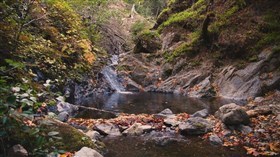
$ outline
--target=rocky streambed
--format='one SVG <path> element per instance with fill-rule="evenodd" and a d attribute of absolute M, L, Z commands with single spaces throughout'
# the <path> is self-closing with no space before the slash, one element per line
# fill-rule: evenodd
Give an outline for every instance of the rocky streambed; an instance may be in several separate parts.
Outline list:
<path fill-rule="evenodd" d="M 93 119 L 73 118 L 68 121 L 69 124 L 81 129 L 82 132 L 89 136 L 95 141 L 104 141 L 107 147 L 107 151 L 103 154 L 106 156 L 142 156 L 176 156 L 196 156 L 229 156 L 278 156 L 280 149 L 280 129 L 279 131 L 280 121 L 279 113 L 280 105 L 280 92 L 275 92 L 265 97 L 258 97 L 244 106 L 240 106 L 232 103 L 221 106 L 214 115 L 209 114 L 207 108 L 191 114 L 185 113 L 180 113 L 174 114 L 169 108 L 155 114 L 119 114 L 116 118 L 106 119 Z"/>

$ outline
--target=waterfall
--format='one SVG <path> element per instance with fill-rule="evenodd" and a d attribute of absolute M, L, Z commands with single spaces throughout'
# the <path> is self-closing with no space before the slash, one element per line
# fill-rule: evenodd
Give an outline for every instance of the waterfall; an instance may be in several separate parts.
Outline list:
<path fill-rule="evenodd" d="M 107 67 L 104 67 L 101 73 L 103 74 L 105 78 L 108 82 L 112 88 L 118 92 L 122 92 L 126 90 L 125 89 L 119 81 L 118 79 L 119 79 L 115 70 L 110 66 L 105 66 Z"/>

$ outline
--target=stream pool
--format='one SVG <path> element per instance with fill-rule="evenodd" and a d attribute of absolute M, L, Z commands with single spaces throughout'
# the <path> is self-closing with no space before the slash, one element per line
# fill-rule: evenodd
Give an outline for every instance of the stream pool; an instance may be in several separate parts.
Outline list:
<path fill-rule="evenodd" d="M 125 92 L 127 93 L 118 93 L 99 95 L 92 96 L 92 97 L 84 102 L 83 106 L 93 107 L 106 110 L 111 111 L 118 113 L 122 113 L 139 114 L 144 113 L 151 114 L 158 113 L 167 108 L 171 109 L 175 113 L 180 113 L 185 112 L 191 114 L 195 112 L 206 108 L 212 114 L 222 105 L 232 102 L 231 100 L 219 99 L 204 99 L 190 98 L 185 96 L 172 94 L 156 93 L 149 92 L 135 93 Z M 89 118 L 96 118 L 96 113 L 86 110 L 82 112 L 76 117 Z"/>

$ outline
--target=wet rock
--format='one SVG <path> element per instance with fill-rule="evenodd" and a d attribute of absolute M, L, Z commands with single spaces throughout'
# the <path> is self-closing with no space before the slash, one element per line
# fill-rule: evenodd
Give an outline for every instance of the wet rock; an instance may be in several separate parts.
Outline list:
<path fill-rule="evenodd" d="M 18 144 L 16 145 L 15 145 L 9 149 L 8 154 L 9 157 L 28 157 L 28 153 L 27 151 L 22 145 Z"/>
<path fill-rule="evenodd" d="M 239 106 L 234 103 L 230 103 L 232 104 L 228 104 L 221 107 L 219 109 L 215 114 L 215 116 L 220 118 L 222 122 L 226 125 L 234 125 L 245 124 L 245 125 L 250 123 L 250 121 L 249 117 L 245 111 L 244 112 L 243 108 Z"/>
<path fill-rule="evenodd" d="M 152 115 L 156 118 L 165 118 L 169 117 L 170 118 L 175 117 L 175 116 L 172 111 L 168 108 L 165 109 L 159 113 L 157 114 Z"/>
<path fill-rule="evenodd" d="M 67 122 L 69 118 L 69 116 L 68 112 L 62 111 L 64 112 L 59 113 L 57 117 L 58 119 L 59 120 L 63 122 Z"/>
<path fill-rule="evenodd" d="M 98 123 L 100 124 L 96 124 L 93 129 L 97 131 L 102 135 L 119 136 L 121 136 L 121 133 L 118 127 L 111 123 Z"/>
<path fill-rule="evenodd" d="M 97 140 L 99 140 L 101 137 L 100 133 L 96 131 L 90 130 L 85 133 L 85 134 L 92 139 Z"/>
<path fill-rule="evenodd" d="M 222 141 L 215 133 L 213 136 L 212 134 L 209 138 L 209 139 L 211 143 L 211 144 L 216 145 L 222 145 L 223 142 Z"/>
<path fill-rule="evenodd" d="M 128 135 L 137 136 L 142 134 L 148 132 L 152 131 L 152 126 L 148 125 L 143 125 L 140 123 L 134 123 L 134 124 L 123 132 L 124 135 Z"/>
<path fill-rule="evenodd" d="M 244 134 L 248 134 L 252 132 L 253 131 L 251 127 L 243 125 L 240 125 L 238 128 L 238 130 L 242 132 Z"/>
<path fill-rule="evenodd" d="M 199 117 L 204 118 L 208 116 L 209 114 L 208 110 L 207 109 L 203 109 L 203 110 L 198 111 L 191 115 L 193 117 Z"/>
<path fill-rule="evenodd" d="M 104 157 L 102 155 L 95 150 L 92 149 L 87 147 L 83 147 L 82 149 L 77 152 L 76 152 L 74 156 L 77 157 Z"/>
<path fill-rule="evenodd" d="M 179 124 L 179 128 L 180 134 L 185 135 L 195 135 L 204 134 L 212 130 L 213 126 L 209 121 L 200 117 L 192 117 L 194 118 L 189 118 L 186 122 L 182 123 Z"/>

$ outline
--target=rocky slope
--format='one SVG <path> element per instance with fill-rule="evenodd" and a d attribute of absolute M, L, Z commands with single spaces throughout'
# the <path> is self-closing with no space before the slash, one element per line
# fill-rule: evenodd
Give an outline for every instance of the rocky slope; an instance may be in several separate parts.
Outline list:
<path fill-rule="evenodd" d="M 221 0 L 207 1 L 201 0 L 191 1 L 177 0 L 169 3 L 168 7 L 159 16 L 156 23 L 151 31 L 145 32 L 139 35 L 136 41 L 136 46 L 133 52 L 122 57 L 119 71 L 139 84 L 147 91 L 151 91 L 183 94 L 193 97 L 206 97 L 217 96 L 232 99 L 244 100 L 248 98 L 263 95 L 267 92 L 275 89 L 279 89 L 280 78 L 279 69 L 280 62 L 279 43 L 279 17 L 277 13 L 279 6 L 279 1 L 257 1 L 241 0 L 243 1 L 231 0 L 225 1 Z"/>

